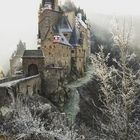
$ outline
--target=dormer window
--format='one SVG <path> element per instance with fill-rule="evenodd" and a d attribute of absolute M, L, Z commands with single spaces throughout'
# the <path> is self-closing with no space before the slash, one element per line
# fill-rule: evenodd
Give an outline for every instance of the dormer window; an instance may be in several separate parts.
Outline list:
<path fill-rule="evenodd" d="M 64 33 L 64 36 L 67 37 L 69 35 L 66 33 Z"/>
<path fill-rule="evenodd" d="M 54 38 L 53 43 L 57 43 L 61 42 L 61 37 L 59 35 L 55 35 Z"/>

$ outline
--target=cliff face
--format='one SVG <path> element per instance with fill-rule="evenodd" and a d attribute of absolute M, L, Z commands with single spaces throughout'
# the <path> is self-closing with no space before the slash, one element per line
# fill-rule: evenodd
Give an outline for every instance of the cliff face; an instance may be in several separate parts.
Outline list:
<path fill-rule="evenodd" d="M 95 80 L 97 79 L 91 78 L 93 79 L 81 87 L 78 88 L 78 90 L 80 97 L 79 107 L 80 109 L 79 113 L 77 114 L 77 118 L 76 118 L 79 124 L 81 124 L 83 122 L 87 125 L 91 127 L 95 126 L 94 125 L 93 123 L 94 121 L 94 117 L 97 115 L 101 115 L 101 111 L 97 108 L 100 107 L 101 107 L 102 103 L 100 100 L 99 93 L 99 86 L 97 81 Z"/>

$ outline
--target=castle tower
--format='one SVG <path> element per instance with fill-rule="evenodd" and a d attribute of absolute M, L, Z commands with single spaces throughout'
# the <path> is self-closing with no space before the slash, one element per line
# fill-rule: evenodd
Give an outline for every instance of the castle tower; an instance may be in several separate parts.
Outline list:
<path fill-rule="evenodd" d="M 42 0 L 41 9 L 40 7 L 39 16 L 39 24 L 38 22 L 39 27 L 38 36 L 40 47 L 45 57 L 45 68 L 52 67 L 58 68 L 62 68 L 65 76 L 65 73 L 69 73 L 71 68 L 71 51 L 70 47 L 72 47 L 67 38 L 70 38 L 69 32 L 73 32 L 72 31 L 71 27 L 67 19 L 64 15 L 63 11 L 59 8 L 58 4 L 58 0 Z"/>
<path fill-rule="evenodd" d="M 59 7 L 58 9 L 58 0 L 42 0 L 42 7 L 46 9 L 51 9 L 57 11 L 58 11 Z"/>
<path fill-rule="evenodd" d="M 42 44 L 42 40 L 43 42 L 46 38 L 48 32 L 50 28 L 51 27 L 58 22 L 58 20 L 61 16 L 62 15 L 62 11 L 59 11 L 58 0 L 42 0 L 41 6 L 39 12 L 39 28 L 38 37 L 41 41 L 40 43 Z"/>

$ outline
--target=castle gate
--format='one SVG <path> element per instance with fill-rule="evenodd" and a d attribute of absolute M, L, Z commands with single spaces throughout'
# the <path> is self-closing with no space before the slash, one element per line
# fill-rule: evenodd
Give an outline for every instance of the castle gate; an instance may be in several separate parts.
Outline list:
<path fill-rule="evenodd" d="M 39 73 L 38 68 L 39 67 L 35 64 L 32 64 L 28 66 L 28 76 L 38 75 L 37 74 Z"/>
<path fill-rule="evenodd" d="M 36 75 L 40 73 L 44 70 L 44 64 L 45 64 L 44 60 L 44 56 L 42 50 L 25 50 L 25 51 L 22 58 L 23 60 L 22 64 L 23 68 L 23 72 L 25 76 L 31 76 Z"/>

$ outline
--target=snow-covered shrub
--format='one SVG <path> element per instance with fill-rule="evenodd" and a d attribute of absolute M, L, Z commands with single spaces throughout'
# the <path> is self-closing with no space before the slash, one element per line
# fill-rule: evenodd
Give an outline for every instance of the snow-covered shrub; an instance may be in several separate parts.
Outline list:
<path fill-rule="evenodd" d="M 15 100 L 15 104 L 13 104 L 10 108 L 10 114 L 9 114 L 5 115 L 5 118 L 2 124 L 2 127 L 0 127 L 0 132 L 5 135 L 15 139 L 18 140 L 26 140 L 30 139 L 37 140 L 57 140 L 78 140 L 79 137 L 77 133 L 74 129 L 71 129 L 68 123 L 66 115 L 64 113 L 60 113 L 51 103 L 43 101 L 42 100 L 43 98 L 38 96 L 34 96 L 30 97 L 26 95 L 25 96 L 21 95 L 22 96 L 18 96 Z M 8 116 L 10 115 L 10 117 L 6 117 Z"/>

